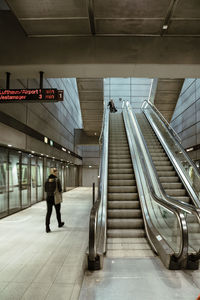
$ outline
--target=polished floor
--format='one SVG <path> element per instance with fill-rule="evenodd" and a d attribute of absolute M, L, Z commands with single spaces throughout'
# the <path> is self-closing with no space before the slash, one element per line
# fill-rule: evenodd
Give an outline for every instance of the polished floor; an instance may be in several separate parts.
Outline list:
<path fill-rule="evenodd" d="M 88 223 L 90 210 L 92 203 L 92 192 L 91 188 L 77 188 L 64 194 L 64 200 L 62 204 L 62 219 L 65 223 L 64 228 L 58 228 L 54 209 L 51 219 L 51 228 L 52 232 L 47 234 L 45 231 L 44 222 L 46 210 L 46 201 L 41 202 L 23 211 L 0 220 L 0 300 L 16 300 L 20 299 L 27 300 L 41 300 L 45 299 L 52 300 L 58 300 L 62 299 L 69 300 L 76 300 L 78 299 L 86 265 L 86 248 L 88 244 Z"/>
<path fill-rule="evenodd" d="M 141 258 L 140 256 L 132 258 L 106 258 L 104 262 L 104 266 L 103 270 L 92 272 L 86 271 L 81 291 L 79 300 L 147 300 L 196 300 L 200 293 L 200 271 L 171 271 L 166 269 L 158 257 L 145 257 Z"/>

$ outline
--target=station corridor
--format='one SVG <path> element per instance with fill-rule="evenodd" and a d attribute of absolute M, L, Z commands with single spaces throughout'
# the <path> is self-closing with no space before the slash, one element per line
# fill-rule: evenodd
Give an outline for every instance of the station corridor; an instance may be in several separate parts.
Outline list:
<path fill-rule="evenodd" d="M 77 188 L 63 194 L 64 197 L 61 209 L 62 219 L 65 223 L 64 228 L 58 228 L 54 209 L 51 218 L 51 232 L 47 234 L 45 228 L 46 201 L 43 201 L 27 209 L 0 220 L 0 300 L 13 300 L 24 299 L 28 300 L 57 299 L 74 300 L 78 299 L 79 294 L 86 266 L 86 248 L 88 244 L 88 226 L 89 214 L 92 203 L 92 192 L 91 188 L 85 188 Z"/>

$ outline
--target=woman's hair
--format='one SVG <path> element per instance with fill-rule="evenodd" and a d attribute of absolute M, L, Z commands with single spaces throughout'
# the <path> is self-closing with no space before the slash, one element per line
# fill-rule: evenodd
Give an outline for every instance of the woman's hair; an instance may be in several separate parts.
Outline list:
<path fill-rule="evenodd" d="M 53 174 L 59 171 L 58 170 L 57 168 L 56 168 L 51 168 L 51 173 Z"/>

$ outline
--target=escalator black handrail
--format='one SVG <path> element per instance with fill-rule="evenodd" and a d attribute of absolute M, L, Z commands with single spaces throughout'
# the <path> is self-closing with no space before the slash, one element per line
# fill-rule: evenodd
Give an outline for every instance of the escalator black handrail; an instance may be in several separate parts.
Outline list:
<path fill-rule="evenodd" d="M 104 110 L 104 114 L 101 133 L 99 141 L 101 150 L 101 156 L 99 172 L 98 181 L 98 194 L 97 199 L 94 204 L 91 210 L 90 216 L 89 227 L 89 261 L 95 261 L 98 255 L 102 255 L 105 251 L 106 229 L 106 203 L 105 194 L 107 198 L 107 175 L 106 177 L 108 166 L 108 143 L 109 115 L 109 111 L 106 107 Z M 100 211 L 101 207 L 101 218 L 98 224 L 98 218 Z"/>
<path fill-rule="evenodd" d="M 178 254 L 174 253 L 174 258 L 175 256 L 177 260 L 182 261 L 186 260 L 188 253 L 188 232 L 187 223 L 185 218 L 184 213 L 191 213 L 185 209 L 180 208 L 175 205 L 167 200 L 163 194 L 161 199 L 155 192 L 152 180 L 147 163 L 143 156 L 143 153 L 142 149 L 137 139 L 136 138 L 136 143 L 139 150 L 140 148 L 140 152 L 142 155 L 140 158 L 142 163 L 143 173 L 143 174 L 147 174 L 147 181 L 149 190 L 152 197 L 158 204 L 164 207 L 173 212 L 176 216 L 178 220 L 179 225 L 181 234 L 181 242 L 180 249 Z M 131 109 L 132 117 L 134 120 L 134 129 L 137 125 L 137 129 L 140 134 L 141 138 L 143 136 L 142 135 L 136 118 L 133 113 Z M 150 162 L 150 167 L 154 168 L 153 167 Z M 129 111 L 128 115 L 130 119 Z M 160 186 L 160 184 L 158 181 L 158 185 Z M 128 112 L 128 107 L 127 110 Z"/>

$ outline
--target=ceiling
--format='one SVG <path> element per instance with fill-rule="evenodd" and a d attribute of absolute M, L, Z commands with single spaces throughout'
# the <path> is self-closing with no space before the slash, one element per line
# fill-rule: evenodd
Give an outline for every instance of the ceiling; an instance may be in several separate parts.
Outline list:
<path fill-rule="evenodd" d="M 24 30 L 29 37 L 62 36 L 88 36 L 92 35 L 101 36 L 128 36 L 172 36 L 200 36 L 200 0 L 118 0 L 55 0 L 57 1 L 47 0 L 43 1 L 39 0 L 7 0 L 7 4 L 16 16 Z"/>
<path fill-rule="evenodd" d="M 77 78 L 77 83 L 79 95 L 83 124 L 84 131 L 89 135 L 95 135 L 99 136 L 100 134 L 101 129 L 102 125 L 103 107 L 103 79 L 101 78 Z"/>
<path fill-rule="evenodd" d="M 5 0 L 0 0 L 1 15 L 0 20 L 0 35 L 4 41 L 0 50 L 0 61 L 1 69 L 0 76 L 4 77 L 7 71 L 11 72 L 13 77 L 17 76 L 23 78 L 37 76 L 42 69 L 47 77 L 81 77 L 77 80 L 84 125 L 87 134 L 100 133 L 103 106 L 103 86 L 102 77 L 161 77 L 165 79 L 158 79 L 157 88 L 154 101 L 169 121 L 180 90 L 182 82 L 174 78 L 173 82 L 165 77 L 199 77 L 200 71 L 199 65 L 200 61 L 199 51 L 200 47 L 200 0 L 87 0 Z M 10 8 L 10 12 L 2 11 Z M 18 47 L 18 53 L 16 53 L 16 43 Z M 86 78 L 96 77 L 96 79 L 86 79 Z"/>

